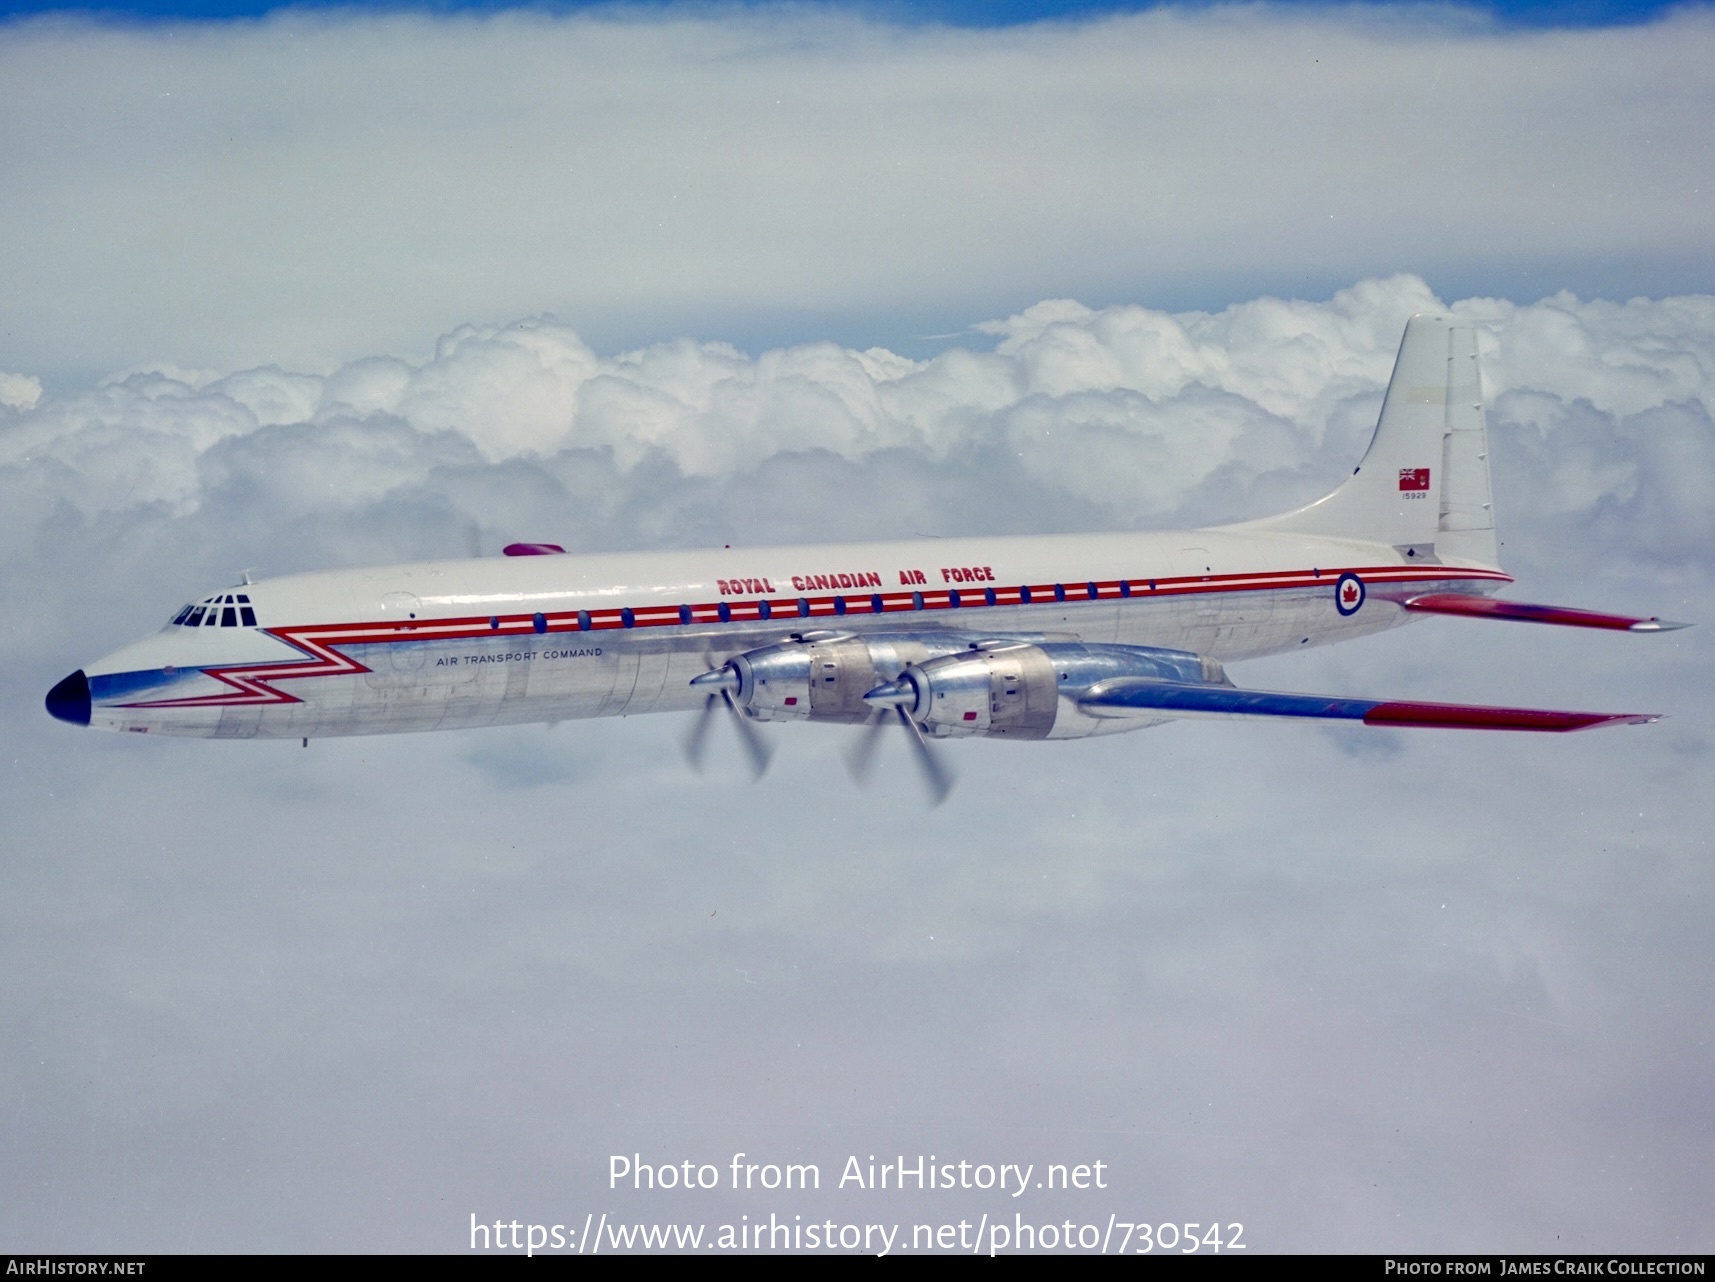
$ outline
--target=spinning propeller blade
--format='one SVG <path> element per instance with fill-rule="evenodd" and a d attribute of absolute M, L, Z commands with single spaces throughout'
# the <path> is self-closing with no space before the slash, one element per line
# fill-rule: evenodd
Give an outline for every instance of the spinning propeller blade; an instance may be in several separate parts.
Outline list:
<path fill-rule="evenodd" d="M 723 667 L 702 674 L 691 681 L 692 686 L 710 688 L 710 693 L 685 739 L 684 748 L 687 759 L 695 770 L 702 771 L 708 732 L 716 717 L 717 709 L 723 704 L 732 715 L 734 725 L 748 758 L 754 779 L 760 780 L 770 763 L 772 751 L 761 734 L 735 701 L 732 690 L 738 683 L 738 676 L 731 668 Z"/>

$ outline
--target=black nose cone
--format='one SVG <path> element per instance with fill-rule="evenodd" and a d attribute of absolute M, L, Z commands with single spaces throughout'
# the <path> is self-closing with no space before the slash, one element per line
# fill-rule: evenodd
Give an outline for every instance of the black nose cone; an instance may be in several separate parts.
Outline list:
<path fill-rule="evenodd" d="M 48 694 L 45 701 L 47 711 L 55 718 L 78 725 L 88 726 L 90 722 L 91 706 L 89 685 L 85 674 L 82 670 L 78 670 L 58 683 Z"/>

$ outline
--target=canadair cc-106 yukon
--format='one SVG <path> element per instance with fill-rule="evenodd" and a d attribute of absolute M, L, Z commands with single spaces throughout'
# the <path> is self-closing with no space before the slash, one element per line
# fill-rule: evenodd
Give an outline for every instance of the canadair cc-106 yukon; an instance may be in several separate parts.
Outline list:
<path fill-rule="evenodd" d="M 700 712 L 686 746 L 695 761 L 718 712 L 730 712 L 759 774 L 768 757 L 755 721 L 827 721 L 869 727 L 854 742 L 853 765 L 861 770 L 886 724 L 903 726 L 938 797 L 948 777 L 926 740 L 975 736 L 1047 741 L 1123 732 L 1182 718 L 1350 720 L 1378 726 L 1557 732 L 1652 721 L 1656 717 L 1268 692 L 1235 687 L 1222 665 L 1378 632 L 1427 614 L 1650 632 L 1681 624 L 1496 599 L 1511 578 L 1499 568 L 1475 330 L 1462 319 L 1424 314 L 1408 323 L 1372 442 L 1355 472 L 1321 501 L 1279 516 L 1188 532 L 927 540 L 891 543 L 574 556 L 551 544 L 513 544 L 502 557 L 303 574 L 241 584 L 182 607 L 166 627 L 66 677 L 46 696 L 49 713 L 74 724 L 137 734 L 233 738 L 300 738 L 446 729 L 669 711 Z"/>

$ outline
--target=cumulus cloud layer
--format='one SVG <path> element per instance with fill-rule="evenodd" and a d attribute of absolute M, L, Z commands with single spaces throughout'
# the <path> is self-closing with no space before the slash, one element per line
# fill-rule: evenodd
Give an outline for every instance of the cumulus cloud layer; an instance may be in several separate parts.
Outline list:
<path fill-rule="evenodd" d="M 547 318 L 452 330 L 426 361 L 364 357 L 323 376 L 270 366 L 230 372 L 136 371 L 82 391 L 41 396 L 27 378 L 8 377 L 26 392 L 0 412 L 0 535 L 6 560 L 21 565 L 54 521 L 88 530 L 141 519 L 159 530 L 202 531 L 228 555 L 278 571 L 365 560 L 490 553 L 512 537 L 548 538 L 581 549 L 1058 529 L 1191 526 L 1280 510 L 1324 493 L 1363 451 L 1406 316 L 1444 306 L 1418 277 L 1401 276 L 1360 283 L 1322 304 L 1263 298 L 1208 315 L 1049 300 L 978 328 L 993 339 L 921 360 L 818 343 L 745 355 L 728 344 L 677 340 L 599 357 L 569 325 Z M 1503 534 L 1576 541 L 1580 555 L 1682 565 L 1698 560 L 1712 531 L 1706 496 L 1714 470 L 1715 299 L 1701 296 L 1617 305 L 1563 296 L 1526 306 L 1476 298 L 1452 306 L 1482 322 Z"/>
<path fill-rule="evenodd" d="M 1712 288 L 1706 230 L 1715 220 L 1707 173 L 1715 20 L 1693 6 L 1643 28 L 1499 32 L 1468 10 L 1242 5 L 983 31 L 898 26 L 835 12 L 777 7 L 693 13 L 452 16 L 289 13 L 252 23 L 131 28 L 55 18 L 0 28 L 1 328 L 9 365 L 66 380 L 144 361 L 327 369 L 377 348 L 398 351 L 463 318 L 559 313 L 607 347 L 670 331 L 721 335 L 867 332 L 893 345 L 1053 294 L 1214 304 L 1258 288 L 1317 289 L 1406 265 L 1468 292 Z"/>
<path fill-rule="evenodd" d="M 1072 745 L 959 744 L 960 787 L 940 811 L 924 810 L 902 741 L 883 745 L 876 789 L 847 786 L 837 728 L 782 727 L 770 776 L 749 788 L 725 726 L 701 778 L 681 763 L 674 717 L 311 744 L 160 742 L 76 731 L 40 711 L 47 685 L 247 565 L 274 571 L 484 552 L 518 536 L 595 548 L 1192 523 L 1260 513 L 1314 496 L 1346 473 L 1369 434 L 1406 315 L 1442 304 L 1417 276 L 1362 281 L 1324 303 L 1261 298 L 1208 314 L 1042 300 L 929 360 L 820 342 L 745 354 L 732 344 L 677 339 L 604 356 L 570 324 L 545 318 L 451 329 L 426 356 L 369 355 L 323 371 L 274 366 L 132 369 L 78 389 L 0 378 L 0 712 L 12 752 L 0 779 L 0 1024 L 8 1161 L 0 1164 L 0 1236 L 20 1250 L 467 1249 L 470 1218 L 576 1223 L 604 1207 L 627 1219 L 951 1222 L 998 1210 L 987 1197 L 827 1192 L 847 1153 L 934 1153 L 979 1161 L 1108 1162 L 1114 1203 L 1058 1192 L 999 1209 L 1041 1222 L 1128 1215 L 1244 1223 L 1253 1249 L 1708 1250 L 1706 1112 L 1715 1074 L 1699 1015 L 1711 1005 L 1708 628 L 1644 638 L 1436 620 L 1373 640 L 1244 667 L 1256 687 L 1672 712 L 1661 725 L 1556 738 L 1189 724 Z M 1500 518 L 1520 595 L 1705 620 L 1715 298 L 1589 303 L 1565 295 L 1529 305 L 1470 298 L 1450 305 L 1482 321 Z M 733 1152 L 823 1165 L 818 1194 L 632 1194 L 607 1187 L 609 1153 L 725 1164 Z"/>

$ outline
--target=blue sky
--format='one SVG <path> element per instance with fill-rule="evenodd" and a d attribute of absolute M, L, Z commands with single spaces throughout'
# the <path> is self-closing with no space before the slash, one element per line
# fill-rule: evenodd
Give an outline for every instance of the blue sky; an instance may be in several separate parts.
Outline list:
<path fill-rule="evenodd" d="M 733 6 L 707 5 L 561 3 L 535 6 L 455 0 L 445 3 L 379 5 L 344 5 L 335 3 L 273 4 L 260 0 L 147 0 L 105 4 L 36 3 L 29 0 L 0 0 L 0 16 L 45 13 L 97 13 L 149 20 L 187 19 L 208 21 L 264 15 L 285 8 L 414 11 L 429 13 L 502 11 L 524 8 L 557 14 L 589 9 L 622 9 L 635 11 L 701 9 L 717 12 Z M 999 27 L 1058 19 L 1080 19 L 1094 16 L 1145 11 L 1158 6 L 1087 0 L 1030 0 L 983 4 L 980 0 L 929 0 L 907 3 L 881 3 L 827 6 L 897 22 L 940 23 L 968 27 Z M 1462 6 L 1491 15 L 1502 24 L 1529 27 L 1594 27 L 1644 22 L 1680 5 L 1640 0 L 1502 0 Z M 1320 8 L 1310 0 L 1285 0 L 1286 7 Z"/>

